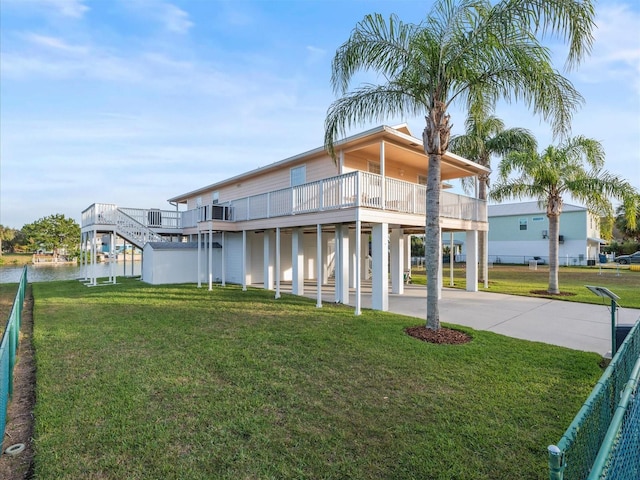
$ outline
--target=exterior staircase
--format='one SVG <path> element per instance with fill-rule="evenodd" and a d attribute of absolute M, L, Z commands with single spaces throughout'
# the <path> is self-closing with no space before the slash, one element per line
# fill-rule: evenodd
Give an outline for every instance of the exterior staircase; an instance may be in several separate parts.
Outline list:
<path fill-rule="evenodd" d="M 161 242 L 166 240 L 161 236 L 148 227 L 139 222 L 117 208 L 115 211 L 115 215 L 114 222 L 116 226 L 116 234 L 120 236 L 138 248 L 142 249 L 147 242 Z"/>

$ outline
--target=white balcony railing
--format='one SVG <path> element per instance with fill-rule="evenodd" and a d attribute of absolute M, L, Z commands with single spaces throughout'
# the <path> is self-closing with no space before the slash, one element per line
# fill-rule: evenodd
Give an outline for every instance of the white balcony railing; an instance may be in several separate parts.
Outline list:
<path fill-rule="evenodd" d="M 82 212 L 81 221 L 83 227 L 98 224 L 116 224 L 116 212 L 121 212 L 139 224 L 147 228 L 164 229 L 178 229 L 182 228 L 182 212 L 174 210 L 145 209 L 127 208 L 120 208 L 113 204 L 95 203 Z"/>
<path fill-rule="evenodd" d="M 419 215 L 426 215 L 426 186 L 380 176 L 366 172 L 357 171 L 350 173 L 292 187 L 243 198 L 212 206 L 205 206 L 181 212 L 181 228 L 195 227 L 199 221 L 217 220 L 238 221 L 245 221 L 354 207 L 362 207 L 387 210 Z M 440 216 L 447 218 L 487 222 L 485 202 L 473 198 L 442 191 L 440 199 Z"/>

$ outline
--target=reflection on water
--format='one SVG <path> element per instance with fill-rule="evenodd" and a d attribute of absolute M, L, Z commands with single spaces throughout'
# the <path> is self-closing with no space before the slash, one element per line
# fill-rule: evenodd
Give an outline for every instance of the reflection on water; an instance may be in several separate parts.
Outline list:
<path fill-rule="evenodd" d="M 85 272 L 81 266 L 75 265 L 60 265 L 56 266 L 48 265 L 39 265 L 39 266 L 27 265 L 27 278 L 28 282 L 40 282 L 64 280 L 80 279 L 85 277 Z M 23 267 L 18 267 L 4 266 L 0 268 L 0 283 L 15 283 L 19 282 Z M 117 263 L 113 266 L 116 276 L 132 276 L 131 262 L 127 262 L 126 267 L 126 275 L 124 271 L 124 263 Z M 111 264 L 105 263 L 95 265 L 97 278 L 108 277 L 111 273 Z M 141 275 L 141 262 L 134 262 L 133 267 L 133 276 Z"/>

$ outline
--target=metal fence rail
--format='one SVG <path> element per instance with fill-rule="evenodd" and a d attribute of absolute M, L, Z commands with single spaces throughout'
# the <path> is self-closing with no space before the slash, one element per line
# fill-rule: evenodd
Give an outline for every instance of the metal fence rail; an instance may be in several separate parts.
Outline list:
<path fill-rule="evenodd" d="M 615 416 L 621 396 L 628 387 L 637 369 L 637 363 L 640 356 L 640 320 L 632 329 L 573 421 L 558 443 L 549 447 L 549 479 L 554 480 L 584 480 L 589 476 Z M 634 476 L 623 477 L 614 478 L 639 478 Z"/>
<path fill-rule="evenodd" d="M 6 418 L 8 403 L 13 393 L 13 372 L 18 345 L 23 306 L 27 282 L 27 267 L 25 266 L 22 273 L 17 293 L 0 342 L 0 431 L 4 437 L 6 422 Z"/>
<path fill-rule="evenodd" d="M 632 480 L 640 478 L 640 401 L 637 396 L 640 379 L 640 357 L 638 357 L 630 379 L 623 391 L 613 419 L 594 464 L 588 480 Z"/>

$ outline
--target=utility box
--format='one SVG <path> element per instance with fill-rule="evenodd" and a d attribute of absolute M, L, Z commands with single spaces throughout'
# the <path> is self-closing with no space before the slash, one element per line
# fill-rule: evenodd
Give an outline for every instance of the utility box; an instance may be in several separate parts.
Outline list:
<path fill-rule="evenodd" d="M 620 347 L 635 324 L 618 324 L 615 329 L 616 351 L 618 351 Z"/>

